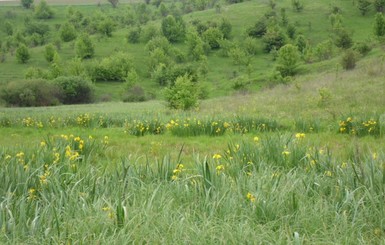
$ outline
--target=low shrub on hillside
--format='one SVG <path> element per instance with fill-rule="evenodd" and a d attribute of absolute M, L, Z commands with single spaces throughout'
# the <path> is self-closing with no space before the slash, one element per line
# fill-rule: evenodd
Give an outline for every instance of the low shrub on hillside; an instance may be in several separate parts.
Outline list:
<path fill-rule="evenodd" d="M 131 58 L 128 54 L 122 53 L 118 53 L 114 55 L 95 62 L 89 67 L 89 75 L 93 81 L 124 81 L 129 71 L 133 69 L 133 63 Z"/>
<path fill-rule="evenodd" d="M 50 106 L 59 104 L 60 92 L 58 87 L 46 80 L 40 79 L 33 79 L 31 80 L 15 81 L 8 84 L 3 88 L 0 94 L 1 99 L 5 101 L 8 106 L 23 106 L 27 107 L 36 106 Z"/>
<path fill-rule="evenodd" d="M 52 81 L 61 91 L 61 102 L 65 104 L 72 104 L 89 103 L 93 101 L 94 88 L 91 82 L 81 77 L 77 76 L 73 76 L 69 77 L 59 77 Z"/>

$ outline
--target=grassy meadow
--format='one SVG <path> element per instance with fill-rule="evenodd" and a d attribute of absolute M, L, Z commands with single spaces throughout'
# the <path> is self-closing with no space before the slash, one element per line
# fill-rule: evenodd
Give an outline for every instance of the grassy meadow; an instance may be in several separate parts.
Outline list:
<path fill-rule="evenodd" d="M 134 56 L 142 87 L 154 94 L 154 99 L 145 102 L 125 103 L 119 101 L 123 82 L 95 81 L 97 98 L 109 95 L 110 101 L 88 104 L 41 107 L 0 107 L 0 244 L 259 244 L 383 244 L 385 233 L 385 148 L 384 45 L 379 41 L 374 41 L 373 49 L 357 61 L 356 69 L 345 71 L 340 65 L 340 49 L 332 58 L 319 62 L 301 62 L 298 74 L 286 83 L 274 83 L 268 79 L 274 68 L 273 54 L 260 52 L 251 58 L 252 72 L 248 75 L 251 79 L 244 90 L 233 90 L 231 78 L 234 73 L 245 74 L 245 68 L 234 65 L 230 59 L 221 55 L 219 49 L 207 55 L 209 71 L 202 82 L 209 92 L 208 98 L 200 102 L 197 108 L 185 111 L 170 109 L 162 99 L 161 87 L 148 76 L 144 43 L 130 44 L 125 40 L 127 29 L 115 29 L 111 38 L 93 35 L 96 44 L 95 60 L 104 57 L 115 50 L 123 50 Z M 327 19 L 331 4 L 341 6 L 344 24 L 353 31 L 353 39 L 358 42 L 372 37 L 373 12 L 362 17 L 350 1 L 334 1 L 326 3 L 306 1 L 304 10 L 298 14 L 291 9 L 291 1 L 277 1 L 278 7 L 285 7 L 290 19 L 314 46 L 328 37 L 331 25 Z M 269 10 L 268 1 L 247 1 L 237 4 L 223 5 L 219 14 L 214 8 L 182 15 L 186 21 L 197 18 L 203 21 L 224 16 L 233 24 L 233 40 L 242 41 L 245 37 L 244 30 L 252 18 Z M 0 81 L 5 85 L 8 81 L 21 80 L 29 66 L 47 67 L 49 63 L 43 59 L 43 46 L 31 48 L 31 60 L 26 64 L 17 64 L 13 55 L 7 53 L 5 62 L 0 64 Z M 63 62 L 74 57 L 73 42 L 62 44 L 59 54 Z M 47 21 L 51 26 L 64 20 L 66 6 L 55 5 L 56 18 Z M 18 6 L 0 6 L 0 16 L 11 10 L 19 17 L 25 10 Z M 121 3 L 116 10 L 102 4 L 103 11 L 123 11 L 129 6 Z M 94 11 L 98 6 L 75 6 L 85 13 Z M 16 16 L 15 23 L 22 25 L 22 19 Z M 183 51 L 186 47 L 181 43 L 176 45 Z M 156 19 L 149 24 L 159 25 Z"/>

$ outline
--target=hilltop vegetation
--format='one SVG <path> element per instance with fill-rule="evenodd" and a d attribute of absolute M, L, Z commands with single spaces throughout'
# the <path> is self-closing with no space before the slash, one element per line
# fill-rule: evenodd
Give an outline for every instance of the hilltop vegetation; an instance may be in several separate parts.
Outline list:
<path fill-rule="evenodd" d="M 186 75 L 196 86 L 196 99 L 234 94 L 238 91 L 256 91 L 263 87 L 292 81 L 294 76 L 333 67 L 354 68 L 357 59 L 361 58 L 373 49 L 372 54 L 380 47 L 376 37 L 382 36 L 381 27 L 374 29 L 375 23 L 380 23 L 383 15 L 374 16 L 379 7 L 372 6 L 363 13 L 359 5 L 352 5 L 350 1 L 337 1 L 326 4 L 303 1 L 272 1 L 263 2 L 257 1 L 232 2 L 210 1 L 154 1 L 112 5 L 108 3 L 88 6 L 51 6 L 43 1 L 30 7 L 9 6 L 1 9 L 1 83 L 5 84 L 14 80 L 35 79 L 53 80 L 58 77 L 80 77 L 85 81 L 92 81 L 96 86 L 96 101 L 116 100 L 139 101 L 163 97 L 163 88 L 172 86 L 177 78 Z M 348 50 L 343 64 L 336 58 Z M 285 44 L 291 44 L 291 48 L 279 51 Z M 21 101 L 18 105 L 32 105 Z"/>

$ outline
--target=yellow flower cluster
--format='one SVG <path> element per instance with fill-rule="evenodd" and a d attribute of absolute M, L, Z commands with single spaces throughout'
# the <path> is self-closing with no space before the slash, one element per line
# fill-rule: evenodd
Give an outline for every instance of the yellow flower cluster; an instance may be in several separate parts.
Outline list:
<path fill-rule="evenodd" d="M 246 196 L 247 199 L 251 202 L 255 202 L 256 201 L 256 197 L 252 194 L 249 192 L 248 192 Z"/>
<path fill-rule="evenodd" d="M 177 164 L 176 168 L 173 170 L 173 174 L 171 178 L 171 179 L 175 181 L 179 179 L 181 174 L 185 169 L 184 170 L 184 165 L 182 164 Z"/>

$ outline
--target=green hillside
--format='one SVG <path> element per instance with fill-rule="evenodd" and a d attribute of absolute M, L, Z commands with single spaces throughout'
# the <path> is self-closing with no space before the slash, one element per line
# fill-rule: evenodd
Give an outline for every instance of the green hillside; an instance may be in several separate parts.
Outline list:
<path fill-rule="evenodd" d="M 198 74 L 200 83 L 209 97 L 214 97 L 233 94 L 236 90 L 255 91 L 272 83 L 279 83 L 274 75 L 275 60 L 276 51 L 270 52 L 264 51 L 263 38 L 248 38 L 247 30 L 265 15 L 269 15 L 268 25 L 277 25 L 286 36 L 289 25 L 295 32 L 292 38 L 286 37 L 285 43 L 296 43 L 296 38 L 302 34 L 309 46 L 309 53 L 303 54 L 298 71 L 298 75 L 339 67 L 339 57 L 343 50 L 334 46 L 327 60 L 320 62 L 315 53 L 318 44 L 330 39 L 333 43 L 336 39 L 330 19 L 336 18 L 341 21 L 338 28 L 345 29 L 355 43 L 365 42 L 374 49 L 371 54 L 378 53 L 373 30 L 375 11 L 371 9 L 365 16 L 361 15 L 357 7 L 349 1 L 316 2 L 304 1 L 301 12 L 294 11 L 291 1 L 276 1 L 273 10 L 267 1 L 247 1 L 236 4 L 219 3 L 214 7 L 198 11 L 191 6 L 192 13 L 184 14 L 183 10 L 184 6 L 180 3 L 175 4 L 165 1 L 166 14 L 181 14 L 187 30 L 193 29 L 193 22 L 205 25 L 220 25 L 223 19 L 230 24 L 231 30 L 228 40 L 218 49 L 208 50 L 202 55 L 208 59 L 201 61 L 194 61 L 189 57 L 186 37 L 169 45 L 177 54 L 171 54 L 171 63 L 165 65 L 171 67 L 175 65 L 195 70 L 204 67 L 204 74 Z M 79 6 L 51 6 L 54 12 L 54 18 L 45 20 L 36 20 L 33 11 L 17 6 L 5 6 L 0 9 L 1 24 L 11 23 L 13 36 L 6 36 L 5 27 L 1 27 L 2 56 L 3 61 L 0 68 L 0 79 L 3 84 L 13 80 L 23 79 L 29 67 L 49 69 L 50 65 L 43 56 L 46 44 L 53 43 L 59 48 L 58 52 L 60 59 L 61 75 L 73 75 L 65 69 L 71 59 L 76 58 L 75 41 L 63 42 L 60 37 L 60 26 L 69 20 L 69 9 L 82 16 L 79 20 L 89 19 L 95 22 L 99 18 L 109 20 L 112 29 L 111 36 L 107 36 L 97 29 L 88 30 L 95 47 L 95 53 L 92 59 L 83 60 L 84 66 L 120 51 L 126 53 L 132 60 L 134 68 L 138 75 L 137 83 L 153 97 L 160 98 L 162 86 L 154 79 L 154 66 L 149 67 L 150 55 L 146 49 L 147 39 L 153 34 L 161 35 L 162 17 L 159 6 L 140 4 L 121 4 L 116 8 L 112 8 L 110 4 Z M 124 89 L 121 83 L 95 80 L 98 90 L 97 95 L 105 99 L 120 100 Z M 33 44 L 33 37 L 25 33 L 28 28 L 24 22 L 26 18 L 36 26 L 47 25 L 48 30 L 40 44 Z M 18 64 L 15 57 L 15 51 L 18 45 L 18 40 L 28 45 L 31 59 L 25 64 Z M 128 43 L 127 38 L 129 31 L 136 28 L 142 29 L 138 43 Z M 148 19 L 141 20 L 136 10 L 143 7 Z M 239 47 L 234 55 L 229 57 L 229 49 L 225 47 Z M 282 25 L 283 10 L 287 23 Z M 80 35 L 82 27 L 77 27 L 76 35 Z"/>

